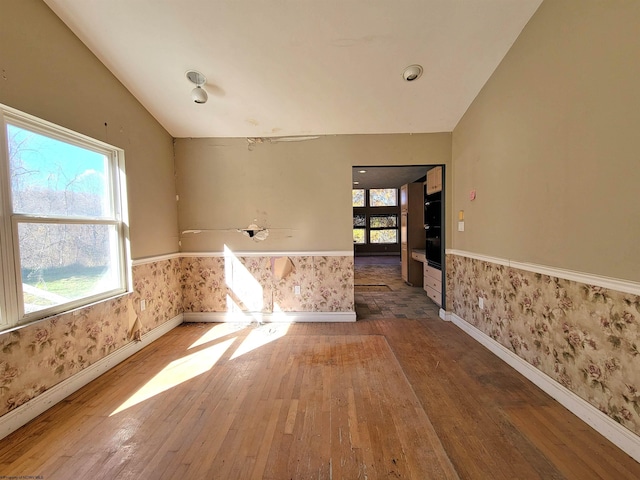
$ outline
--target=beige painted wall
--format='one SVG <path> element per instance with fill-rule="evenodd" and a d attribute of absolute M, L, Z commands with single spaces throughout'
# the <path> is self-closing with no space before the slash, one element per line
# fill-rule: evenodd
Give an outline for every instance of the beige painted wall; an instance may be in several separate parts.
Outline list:
<path fill-rule="evenodd" d="M 4 104 L 124 149 L 126 161 L 132 255 L 134 259 L 178 251 L 177 210 L 175 201 L 172 138 L 106 68 L 40 0 L 2 0 L 0 7 L 0 103 Z"/>
<path fill-rule="evenodd" d="M 195 235 L 182 235 L 182 251 L 201 252 L 222 250 L 225 244 L 234 251 L 352 251 L 351 167 L 355 165 L 391 165 L 448 164 L 451 157 L 451 134 L 407 134 L 403 135 L 358 135 L 326 136 L 302 142 L 256 144 L 250 151 L 246 139 L 176 139 L 175 146 L 180 231 L 192 229 L 214 230 Z M 254 220 L 271 228 L 271 234 L 265 242 L 256 242 L 235 232 L 234 228 L 246 226 Z"/>
<path fill-rule="evenodd" d="M 640 36 L 640 2 L 622 1 L 545 0 L 505 58 L 453 132 L 453 203 L 450 218 L 454 220 L 458 210 L 465 210 L 465 232 L 453 232 L 453 248 L 488 255 L 630 280 L 640 281 L 640 212 L 638 190 L 640 183 Z M 477 189 L 477 199 L 471 203 L 468 192 Z"/>

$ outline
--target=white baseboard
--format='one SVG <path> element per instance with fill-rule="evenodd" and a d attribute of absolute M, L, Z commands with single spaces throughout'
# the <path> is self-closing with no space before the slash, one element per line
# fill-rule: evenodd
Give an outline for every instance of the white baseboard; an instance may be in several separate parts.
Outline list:
<path fill-rule="evenodd" d="M 449 312 L 445 313 L 449 320 L 500 358 L 578 417 L 637 461 L 640 462 L 640 437 L 616 422 L 598 409 L 560 384 L 484 333 L 455 314 Z"/>
<path fill-rule="evenodd" d="M 356 322 L 356 312 L 284 312 L 262 313 L 240 312 L 200 312 L 192 313 L 186 312 L 183 315 L 184 322 L 248 323 L 254 322 L 267 323 L 274 323 L 279 322 L 283 323 L 310 322 Z"/>
<path fill-rule="evenodd" d="M 104 373 L 162 336 L 183 322 L 181 314 L 143 335 L 140 342 L 131 342 L 121 348 L 92 364 L 71 377 L 55 385 L 30 401 L 0 417 L 0 439 L 5 437 L 84 386 Z"/>
<path fill-rule="evenodd" d="M 450 321 L 450 320 L 447 315 L 447 313 L 444 309 L 440 308 L 439 311 L 439 316 L 442 320 L 446 321 Z"/>

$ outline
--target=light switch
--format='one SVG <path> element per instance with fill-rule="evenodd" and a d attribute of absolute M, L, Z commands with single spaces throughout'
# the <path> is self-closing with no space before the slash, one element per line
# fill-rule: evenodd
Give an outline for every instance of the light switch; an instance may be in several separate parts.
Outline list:
<path fill-rule="evenodd" d="M 465 228 L 464 225 L 464 221 L 459 221 L 458 224 L 458 230 L 459 232 L 463 232 Z"/>

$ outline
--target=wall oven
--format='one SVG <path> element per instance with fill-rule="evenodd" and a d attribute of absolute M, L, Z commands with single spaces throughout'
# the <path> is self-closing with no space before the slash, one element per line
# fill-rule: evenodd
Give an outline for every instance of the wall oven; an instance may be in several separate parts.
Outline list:
<path fill-rule="evenodd" d="M 442 265 L 441 252 L 441 241 L 442 237 L 441 220 L 442 206 L 439 192 L 428 196 L 425 205 L 425 223 L 424 225 L 426 237 L 426 257 L 428 265 L 441 270 Z"/>

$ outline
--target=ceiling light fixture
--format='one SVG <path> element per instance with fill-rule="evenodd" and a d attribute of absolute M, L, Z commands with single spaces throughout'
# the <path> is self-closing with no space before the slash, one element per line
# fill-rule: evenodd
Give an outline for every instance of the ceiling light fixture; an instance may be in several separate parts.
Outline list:
<path fill-rule="evenodd" d="M 406 68 L 403 72 L 403 77 L 405 81 L 410 82 L 417 80 L 422 75 L 423 71 L 422 66 L 415 64 L 416 65 L 411 65 Z"/>
<path fill-rule="evenodd" d="M 190 70 L 186 72 L 186 76 L 188 80 L 197 86 L 191 91 L 191 97 L 194 102 L 198 104 L 203 104 L 207 102 L 208 98 L 208 94 L 202 87 L 206 82 L 206 77 L 202 74 L 194 70 Z"/>
<path fill-rule="evenodd" d="M 366 170 L 360 170 L 357 172 L 363 174 L 367 172 Z"/>
<path fill-rule="evenodd" d="M 353 184 L 355 185 L 359 185 L 359 182 L 358 181 L 354 181 Z"/>

